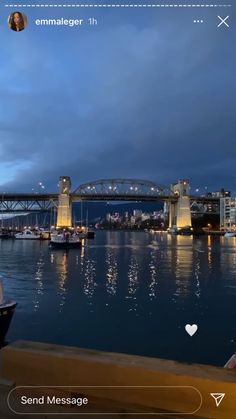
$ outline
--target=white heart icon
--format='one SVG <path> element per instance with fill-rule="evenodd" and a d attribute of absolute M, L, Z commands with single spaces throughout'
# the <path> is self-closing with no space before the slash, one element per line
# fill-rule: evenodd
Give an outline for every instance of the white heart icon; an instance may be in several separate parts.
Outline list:
<path fill-rule="evenodd" d="M 195 324 L 192 325 L 188 324 L 185 327 L 186 332 L 191 336 L 192 336 L 197 332 L 198 328 L 199 327 Z"/>

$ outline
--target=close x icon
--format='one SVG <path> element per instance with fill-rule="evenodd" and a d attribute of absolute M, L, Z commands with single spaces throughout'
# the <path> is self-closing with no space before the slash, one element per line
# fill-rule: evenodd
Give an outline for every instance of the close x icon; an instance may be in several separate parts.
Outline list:
<path fill-rule="evenodd" d="M 227 22 L 230 16 L 229 15 L 224 18 L 220 16 L 218 16 L 218 18 L 220 21 L 217 27 L 219 28 L 220 27 L 224 27 L 225 25 L 228 29 L 229 27 L 229 26 L 228 22 Z"/>

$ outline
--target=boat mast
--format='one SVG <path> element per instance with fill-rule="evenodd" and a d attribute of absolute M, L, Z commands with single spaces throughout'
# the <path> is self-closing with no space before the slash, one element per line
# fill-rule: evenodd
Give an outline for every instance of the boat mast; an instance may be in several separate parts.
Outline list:
<path fill-rule="evenodd" d="M 2 280 L 0 280 L 0 304 L 1 306 L 4 302 L 4 299 L 3 286 Z"/>
<path fill-rule="evenodd" d="M 2 193 L 2 199 L 1 214 L 1 229 L 3 230 L 4 225 L 3 218 L 3 202 L 4 196 Z"/>
<path fill-rule="evenodd" d="M 88 231 L 88 208 L 86 211 L 86 231 Z"/>
<path fill-rule="evenodd" d="M 81 228 L 82 230 L 82 226 L 83 212 L 83 202 L 81 198 L 81 217 L 80 215 L 81 221 Z"/>

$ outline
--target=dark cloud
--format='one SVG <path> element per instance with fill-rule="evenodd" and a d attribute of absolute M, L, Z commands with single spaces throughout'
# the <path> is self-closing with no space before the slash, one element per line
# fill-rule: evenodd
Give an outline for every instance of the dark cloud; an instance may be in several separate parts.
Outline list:
<path fill-rule="evenodd" d="M 72 177 L 74 189 L 78 184 L 94 179 L 114 177 L 146 178 L 166 185 L 182 177 L 189 177 L 192 184 L 217 189 L 221 187 L 236 189 L 234 171 L 236 160 L 233 153 L 235 129 L 235 58 L 232 49 L 233 32 L 229 30 L 219 31 L 216 26 L 216 17 L 210 10 L 206 15 L 209 23 L 199 27 L 192 24 L 194 14 L 175 12 L 156 14 L 150 11 L 142 14 L 132 11 L 99 13 L 100 26 L 96 29 L 86 29 L 78 33 L 74 30 L 31 29 L 23 34 L 20 41 L 5 31 L 4 64 L 0 71 L 1 80 L 0 121 L 2 176 L 2 188 L 29 190 L 41 179 L 49 190 L 56 190 L 58 176 L 67 174 Z M 6 175 L 11 169 L 11 177 Z M 9 55 L 9 49 L 15 52 Z"/>

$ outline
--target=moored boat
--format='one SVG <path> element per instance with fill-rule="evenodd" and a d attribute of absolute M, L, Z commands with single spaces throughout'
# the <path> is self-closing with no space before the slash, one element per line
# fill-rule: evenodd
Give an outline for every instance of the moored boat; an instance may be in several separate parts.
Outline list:
<path fill-rule="evenodd" d="M 227 362 L 224 366 L 224 368 L 229 369 L 236 369 L 236 353 L 234 353 Z"/>
<path fill-rule="evenodd" d="M 236 237 L 236 231 L 227 231 L 224 235 L 224 237 L 228 238 L 227 237 L 229 238 L 230 237 Z"/>
<path fill-rule="evenodd" d="M 77 233 L 81 241 L 82 240 L 87 238 L 87 233 L 84 231 Z"/>
<path fill-rule="evenodd" d="M 77 233 L 79 236 L 81 240 L 86 239 L 93 239 L 95 235 L 95 232 L 91 229 L 86 227 L 86 228 L 82 229 L 84 230 L 77 231 Z"/>
<path fill-rule="evenodd" d="M 21 232 L 15 234 L 15 239 L 34 240 L 38 240 L 40 239 L 40 235 L 39 234 L 34 232 L 31 230 L 25 230 Z"/>
<path fill-rule="evenodd" d="M 87 234 L 87 238 L 90 239 L 94 239 L 95 235 L 95 233 L 93 229 L 89 228 L 88 227 Z"/>
<path fill-rule="evenodd" d="M 63 233 L 59 233 L 51 234 L 50 246 L 54 248 L 62 249 L 77 248 L 81 247 L 81 239 L 79 234 L 72 234 L 69 232 L 61 232 Z"/>
<path fill-rule="evenodd" d="M 193 233 L 193 228 L 190 226 L 187 226 L 180 228 L 178 233 L 181 235 L 192 235 Z"/>
<path fill-rule="evenodd" d="M 39 231 L 40 240 L 50 240 L 51 236 L 51 232 L 50 230 L 46 230 L 42 228 L 40 228 Z"/>
<path fill-rule="evenodd" d="M 175 235 L 192 235 L 193 233 L 193 228 L 191 226 L 187 226 L 181 227 L 174 226 L 169 228 L 168 228 L 167 232 L 170 234 Z"/>
<path fill-rule="evenodd" d="M 0 281 L 0 347 L 4 343 L 6 334 L 7 334 L 13 315 L 17 304 L 15 301 L 8 301 L 4 299 L 3 285 L 1 279 Z"/>
<path fill-rule="evenodd" d="M 171 227 L 170 226 L 167 230 L 168 233 L 173 235 L 177 235 L 178 233 L 178 228 L 175 226 Z"/>
<path fill-rule="evenodd" d="M 14 237 L 13 233 L 6 230 L 2 230 L 1 232 L 0 230 L 0 239 L 5 239 L 14 238 Z"/>

